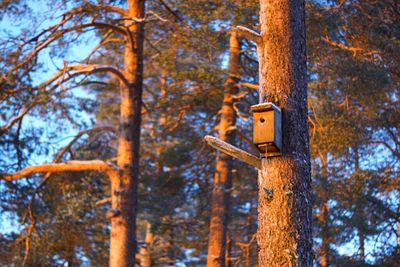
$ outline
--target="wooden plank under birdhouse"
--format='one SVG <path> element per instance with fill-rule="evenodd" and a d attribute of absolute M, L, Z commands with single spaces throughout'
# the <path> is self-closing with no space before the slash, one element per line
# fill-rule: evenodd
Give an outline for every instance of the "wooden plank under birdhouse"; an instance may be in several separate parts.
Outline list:
<path fill-rule="evenodd" d="M 211 146 L 224 153 L 228 155 L 243 161 L 259 169 L 261 169 L 261 159 L 249 153 L 221 140 L 221 139 L 208 135 L 204 137 L 205 141 Z"/>

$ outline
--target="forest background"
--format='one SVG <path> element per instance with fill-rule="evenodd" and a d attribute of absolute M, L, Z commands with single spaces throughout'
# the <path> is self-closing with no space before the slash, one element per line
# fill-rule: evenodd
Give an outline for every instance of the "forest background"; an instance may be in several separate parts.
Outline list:
<path fill-rule="evenodd" d="M 320 266 L 395 266 L 400 263 L 400 236 L 399 167 L 400 151 L 399 70 L 400 2 L 391 0 L 306 1 L 309 126 L 312 159 L 313 229 L 316 264 Z M 155 1 L 147 1 L 144 25 L 143 90 L 137 220 L 138 254 L 150 256 L 153 266 L 204 266 L 206 261 L 216 152 L 206 146 L 202 138 L 208 134 L 215 135 L 219 132 L 220 113 L 228 77 L 229 45 L 233 27 L 239 24 L 258 30 L 258 1 Z M 100 159 L 114 163 L 117 149 L 120 95 L 118 89 L 122 78 L 106 67 L 124 68 L 124 42 L 117 29 L 105 25 L 124 26 L 124 19 L 109 10 L 99 9 L 99 4 L 127 8 L 125 1 L 27 1 L 7 0 L 0 3 L 1 27 L 0 52 L 0 164 L 2 173 L 11 173 L 33 164 L 56 161 Z M 24 179 L 13 181 L 0 180 L 1 199 L 0 264 L 105 266 L 108 259 L 110 223 L 108 218 L 110 185 L 106 174 L 83 172 L 32 175 Z M 257 246 L 254 238 L 257 227 L 257 170 L 235 160 L 233 166 L 228 230 L 227 263 L 233 266 L 257 266 Z M 251 141 L 252 127 L 250 106 L 258 103 L 258 67 L 255 44 L 239 37 L 239 68 L 235 77 L 236 91 L 233 96 L 236 124 L 228 130 L 234 132 L 234 145 L 256 153 Z M 82 11 L 70 14 L 80 6 Z"/>

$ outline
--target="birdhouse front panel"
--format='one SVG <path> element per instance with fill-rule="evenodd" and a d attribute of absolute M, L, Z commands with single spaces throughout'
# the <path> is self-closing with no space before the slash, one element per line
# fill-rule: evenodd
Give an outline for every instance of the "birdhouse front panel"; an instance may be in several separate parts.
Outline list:
<path fill-rule="evenodd" d="M 272 103 L 268 102 L 257 105 L 252 106 L 254 124 L 253 122 L 253 142 L 257 147 L 262 154 L 265 154 L 267 151 L 268 156 L 274 156 L 279 155 L 282 145 L 281 112 L 280 108 Z"/>
<path fill-rule="evenodd" d="M 266 112 L 255 112 L 253 116 L 254 120 L 253 144 L 257 144 L 270 143 L 274 142 L 274 112 L 268 112 L 270 111 Z"/>

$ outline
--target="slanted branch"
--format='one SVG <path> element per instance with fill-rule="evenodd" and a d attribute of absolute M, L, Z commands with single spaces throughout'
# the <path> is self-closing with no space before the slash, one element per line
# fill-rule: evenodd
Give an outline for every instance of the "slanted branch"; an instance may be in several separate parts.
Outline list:
<path fill-rule="evenodd" d="M 76 64 L 72 65 L 68 65 L 63 68 L 56 73 L 48 80 L 40 86 L 47 86 L 60 79 L 57 84 L 58 85 L 64 82 L 73 77 L 84 74 L 107 73 L 112 75 L 116 78 L 122 83 L 126 86 L 129 86 L 129 82 L 125 76 L 122 70 L 109 65 L 93 64 L 88 65 L 84 64 Z"/>
<path fill-rule="evenodd" d="M 215 137 L 208 135 L 204 137 L 205 141 L 211 146 L 220 151 L 228 155 L 243 161 L 259 169 L 261 169 L 261 159 L 249 153 L 234 146 Z"/>
<path fill-rule="evenodd" d="M 262 39 L 260 33 L 257 32 L 253 30 L 243 26 L 236 26 L 235 29 L 239 36 L 246 39 L 250 40 L 256 43 L 257 45 L 260 44 Z"/>
<path fill-rule="evenodd" d="M 91 171 L 96 171 L 103 172 L 107 174 L 118 171 L 118 167 L 111 163 L 106 162 L 99 160 L 92 160 L 88 161 L 70 161 L 63 163 L 54 163 L 35 165 L 29 166 L 22 170 L 12 174 L 0 174 L 0 178 L 10 182 L 30 175 L 36 173 L 51 173 L 68 172 Z"/>
<path fill-rule="evenodd" d="M 245 82 L 241 83 L 240 83 L 237 85 L 245 87 L 250 89 L 259 90 L 259 86 L 258 84 L 254 84 Z"/>

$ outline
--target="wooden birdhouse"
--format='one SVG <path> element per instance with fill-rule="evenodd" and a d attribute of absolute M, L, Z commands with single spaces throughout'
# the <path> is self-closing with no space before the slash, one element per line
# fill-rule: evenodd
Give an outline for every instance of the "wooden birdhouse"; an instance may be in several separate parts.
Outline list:
<path fill-rule="evenodd" d="M 254 121 L 253 126 L 253 142 L 257 147 L 261 154 L 265 154 L 267 151 L 267 156 L 279 156 L 282 146 L 282 122 L 281 109 L 272 103 L 268 102 L 252 106 L 253 116 Z"/>

